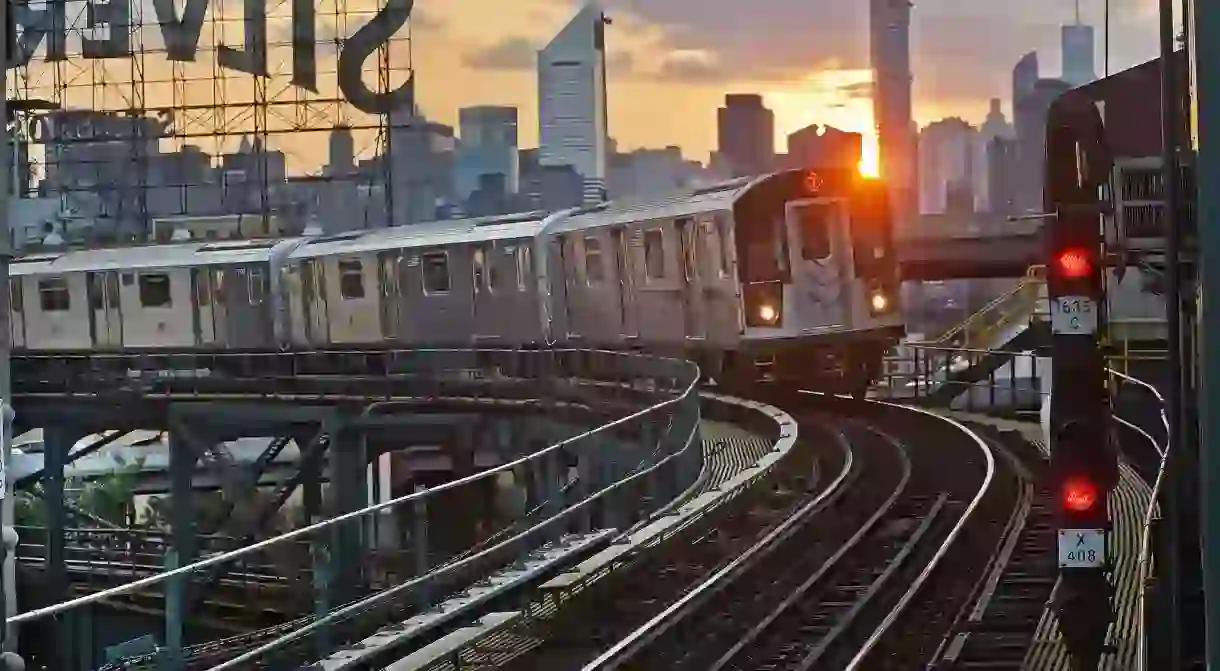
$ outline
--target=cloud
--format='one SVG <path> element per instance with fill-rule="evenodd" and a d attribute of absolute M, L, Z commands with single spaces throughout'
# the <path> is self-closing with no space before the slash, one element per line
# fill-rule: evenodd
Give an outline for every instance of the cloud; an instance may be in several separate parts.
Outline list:
<path fill-rule="evenodd" d="M 462 63 L 468 67 L 488 70 L 511 71 L 533 71 L 537 64 L 537 52 L 544 46 L 537 40 L 520 36 L 511 36 L 493 44 L 473 50 L 463 55 Z M 618 51 L 607 54 L 607 68 L 616 76 L 626 76 L 633 71 L 636 58 L 631 51 Z"/>
<path fill-rule="evenodd" d="M 875 88 L 874 82 L 869 81 L 857 82 L 841 85 L 837 87 L 839 93 L 850 99 L 871 99 Z"/>
<path fill-rule="evenodd" d="M 463 63 L 469 67 L 492 70 L 528 70 L 536 67 L 538 46 L 528 38 L 515 36 L 506 38 L 493 44 L 468 53 L 463 58 Z"/>
<path fill-rule="evenodd" d="M 720 65 L 714 69 L 685 61 L 662 67 L 665 75 L 680 80 L 706 83 L 718 80 L 764 82 L 795 81 L 822 69 L 863 69 L 869 67 L 869 1 L 835 2 L 828 0 L 753 0 L 744 6 L 741 0 L 606 0 L 609 13 L 625 12 L 665 29 L 667 47 L 676 50 L 699 50 L 712 54 Z M 1028 0 L 1019 4 L 972 0 L 921 0 L 912 11 L 912 54 L 917 104 L 1008 96 L 1011 67 L 1024 52 L 1038 49 L 1046 77 L 1059 74 L 1059 25 L 1073 20 L 1073 9 L 1059 0 Z M 1155 0 L 1111 0 L 1111 71 L 1122 69 L 1156 56 Z M 1097 27 L 1098 71 L 1102 70 L 1103 19 L 1101 2 L 1084 2 L 1083 20 Z M 868 96 L 866 84 L 843 90 L 848 96 Z"/>
<path fill-rule="evenodd" d="M 664 56 L 655 75 L 660 79 L 670 81 L 699 84 L 711 82 L 724 81 L 728 76 L 715 55 L 702 51 L 676 51 Z"/>

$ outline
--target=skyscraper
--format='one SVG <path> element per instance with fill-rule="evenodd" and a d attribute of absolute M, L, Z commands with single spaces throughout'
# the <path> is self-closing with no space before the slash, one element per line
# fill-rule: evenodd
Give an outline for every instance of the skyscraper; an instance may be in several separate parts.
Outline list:
<path fill-rule="evenodd" d="M 540 165 L 545 166 L 571 166 L 583 179 L 583 200 L 588 203 L 604 200 L 607 163 L 607 129 L 605 47 L 604 28 L 608 21 L 598 2 L 590 0 L 576 15 L 538 54 L 540 145 Z"/>
<path fill-rule="evenodd" d="M 1062 80 L 1075 87 L 1090 83 L 1096 79 L 1094 44 L 1094 27 L 1081 24 L 1079 0 L 1077 0 L 1075 22 L 1061 27 L 1061 43 L 1063 62 L 1063 71 Z"/>
<path fill-rule="evenodd" d="M 894 205 L 901 221 L 916 214 L 916 131 L 912 117 L 912 80 L 910 46 L 911 1 L 907 0 L 870 0 L 870 58 L 875 77 L 874 114 L 879 136 L 881 174 L 890 186 Z"/>
<path fill-rule="evenodd" d="M 762 174 L 772 171 L 775 155 L 774 139 L 775 127 L 774 113 L 764 105 L 761 94 L 727 94 L 725 98 L 725 106 L 718 109 L 718 150 L 722 160 L 726 161 L 733 177 Z"/>
<path fill-rule="evenodd" d="M 991 166 L 990 149 L 996 138 L 1009 139 L 1013 137 L 1013 128 L 1003 114 L 1000 98 L 992 98 L 990 102 L 989 112 L 984 122 L 980 127 L 976 144 L 975 183 L 976 206 L 979 212 L 993 211 L 991 204 L 991 194 L 1002 193 L 1002 187 L 991 183 L 992 175 L 1003 176 L 1003 172 L 993 172 L 989 167 L 983 170 L 983 166 Z"/>
<path fill-rule="evenodd" d="M 950 192 L 969 193 L 973 202 L 976 171 L 981 171 L 976 162 L 975 144 L 977 140 L 977 130 L 963 119 L 955 117 L 934 122 L 922 130 L 918 147 L 920 188 L 919 195 L 920 214 L 947 213 Z"/>
<path fill-rule="evenodd" d="M 516 193 L 519 187 L 518 134 L 518 112 L 515 107 L 493 106 L 462 107 L 459 111 L 459 128 L 460 140 L 458 146 L 454 179 L 455 183 L 455 196 L 459 202 L 464 201 L 480 186 L 481 178 L 492 175 L 502 175 L 504 187 L 507 193 Z"/>

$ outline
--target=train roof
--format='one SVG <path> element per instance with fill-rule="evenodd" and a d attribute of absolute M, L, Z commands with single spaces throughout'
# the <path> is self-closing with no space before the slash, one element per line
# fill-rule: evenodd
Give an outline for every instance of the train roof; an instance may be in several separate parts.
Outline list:
<path fill-rule="evenodd" d="M 16 257 L 10 263 L 9 274 L 13 276 L 112 270 L 133 270 L 267 262 L 278 247 L 298 245 L 301 238 L 276 238 L 218 241 L 205 241 L 158 245 L 44 252 Z"/>
<path fill-rule="evenodd" d="M 540 232 L 549 215 L 542 210 L 508 215 L 437 221 L 372 230 L 354 231 L 314 238 L 294 251 L 289 257 L 294 259 L 311 258 L 336 254 L 354 254 L 384 250 L 420 248 L 472 242 L 532 238 Z"/>
<path fill-rule="evenodd" d="M 547 232 L 558 233 L 598 226 L 630 223 L 655 219 L 665 219 L 726 210 L 752 186 L 769 176 L 764 175 L 738 178 L 695 189 L 688 189 L 666 197 L 645 199 L 621 199 L 579 209 L 549 228 Z"/>

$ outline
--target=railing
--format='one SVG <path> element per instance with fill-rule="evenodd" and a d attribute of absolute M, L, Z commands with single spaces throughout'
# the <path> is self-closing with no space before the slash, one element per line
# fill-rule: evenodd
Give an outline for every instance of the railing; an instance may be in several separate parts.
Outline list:
<path fill-rule="evenodd" d="M 341 354 L 350 365 L 327 364 L 328 378 L 316 381 L 317 362 L 298 354 L 233 355 L 261 360 L 254 366 L 223 354 L 177 358 L 169 368 L 182 370 L 205 357 L 215 373 L 191 378 L 157 378 L 157 392 L 177 395 L 240 388 L 260 396 L 309 393 L 318 396 L 356 393 L 352 367 L 382 369 L 364 380 L 358 394 L 366 398 L 378 390 L 386 400 L 366 407 L 363 418 L 394 410 L 399 395 L 407 392 L 449 397 L 456 392 L 476 393 L 484 399 L 524 394 L 523 382 L 549 389 L 548 397 L 581 386 L 586 399 L 595 391 L 611 396 L 649 391 L 664 398 L 643 409 L 491 469 L 175 568 L 175 551 L 169 551 L 167 571 L 66 602 L 20 614 L 10 624 L 52 623 L 60 634 L 56 660 L 38 660 L 49 668 L 78 668 L 100 656 L 102 643 L 95 639 L 91 612 L 128 596 L 155 593 L 164 601 L 165 640 L 154 653 L 124 660 L 127 669 L 167 663 L 170 668 L 248 668 L 255 663 L 299 664 L 330 653 L 338 644 L 360 638 L 388 622 L 399 621 L 477 583 L 484 576 L 570 534 L 595 529 L 627 529 L 643 523 L 696 480 L 702 464 L 697 366 L 684 361 L 601 351 L 432 351 Z M 256 613 L 252 632 L 187 647 L 183 642 L 190 630 L 194 639 L 213 629 L 188 617 L 183 605 L 197 603 L 200 579 L 223 567 L 227 576 L 262 573 L 274 566 L 278 577 L 311 595 L 313 615 L 294 618 L 275 613 Z M 438 513 L 497 481 L 529 486 L 525 510 L 491 530 L 489 537 L 454 555 L 441 556 L 429 539 L 429 522 L 455 523 Z M 95 389 L 113 389 L 132 358 L 91 365 L 81 360 L 64 367 Z M 56 377 L 27 370 L 27 382 L 40 393 L 64 393 Z M 370 565 L 362 560 L 374 548 L 389 548 L 393 561 Z M 302 380 L 285 379 L 293 366 Z"/>
<path fill-rule="evenodd" d="M 908 343 L 897 348 L 907 356 L 888 358 L 892 364 L 873 389 L 876 397 L 899 401 L 915 401 L 947 406 L 966 411 L 1037 411 L 1041 405 L 1040 375 L 1044 372 L 1036 353 L 933 346 Z"/>
<path fill-rule="evenodd" d="M 1170 448 L 1168 444 L 1169 422 L 1165 409 L 1165 400 L 1157 389 L 1153 385 L 1110 368 L 1111 375 L 1125 382 L 1129 382 L 1146 390 L 1152 394 L 1161 408 L 1160 415 L 1166 438 L 1164 442 L 1158 442 L 1155 438 L 1139 427 L 1120 418 L 1116 419 L 1147 439 L 1161 457 L 1156 476 L 1142 520 L 1138 562 L 1138 584 L 1139 594 L 1138 601 L 1137 662 L 1139 671 L 1148 669 L 1147 650 L 1147 625 L 1146 621 L 1149 577 L 1151 570 L 1152 559 L 1151 554 L 1152 548 L 1151 537 Z"/>
<path fill-rule="evenodd" d="M 1009 291 L 1001 295 L 934 340 L 915 344 L 927 346 L 951 347 L 955 346 L 972 347 L 986 346 L 992 344 L 986 340 L 1002 328 L 1014 323 L 1020 319 L 1027 319 L 1035 307 L 1041 288 L 1044 284 L 1045 266 L 1033 266 L 1027 272 L 1027 276 L 1021 280 Z"/>

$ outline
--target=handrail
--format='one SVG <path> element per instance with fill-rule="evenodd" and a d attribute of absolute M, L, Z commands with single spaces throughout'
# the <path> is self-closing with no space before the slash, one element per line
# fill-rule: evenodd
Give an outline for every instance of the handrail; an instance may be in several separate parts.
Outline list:
<path fill-rule="evenodd" d="M 165 572 L 71 600 L 19 614 L 9 619 L 10 625 L 35 621 L 74 609 L 150 587 L 207 568 L 232 561 L 286 541 L 298 538 L 435 494 L 478 482 L 526 464 L 587 438 L 619 427 L 684 401 L 697 392 L 699 373 L 697 365 L 687 362 L 692 374 L 692 379 L 680 395 L 662 401 L 642 410 L 558 442 L 532 454 L 523 456 L 494 468 L 490 469 L 350 512 L 227 552 L 200 560 Z M 361 415 L 366 417 L 376 408 L 395 401 L 384 401 L 369 405 Z M 608 350 L 572 350 L 595 352 L 616 355 Z M 474 558 L 491 551 L 487 550 Z M 659 361 L 664 359 L 649 357 Z"/>
<path fill-rule="evenodd" d="M 318 629 L 375 603 L 409 590 L 429 578 L 431 574 L 412 578 L 400 584 L 339 608 L 276 639 L 218 665 L 211 667 L 209 671 L 224 671 L 255 660 L 264 654 L 273 651 L 282 645 L 303 638 Z M 529 535 L 565 519 L 570 515 L 584 508 L 600 497 L 652 472 L 670 461 L 682 455 L 684 451 L 671 454 L 645 471 L 639 471 L 609 485 L 570 506 L 566 510 L 482 551 L 441 567 L 435 573 L 448 574 L 472 564 L 486 555 L 508 547 Z M 686 449 L 689 449 L 697 429 L 696 425 L 687 440 Z M 544 454 L 557 446 L 553 446 L 536 454 Z"/>
<path fill-rule="evenodd" d="M 1115 418 L 1145 436 L 1160 455 L 1161 459 L 1142 522 L 1137 574 L 1139 583 L 1138 616 L 1137 668 L 1141 671 L 1147 671 L 1146 615 L 1146 607 L 1148 596 L 1147 582 L 1151 560 L 1151 531 L 1171 447 L 1166 440 L 1163 447 L 1144 430 L 1120 418 Z M 1161 405 L 1160 416 L 1168 437 L 1169 431 L 1169 422 L 1165 408 L 1165 399 L 1156 387 L 1144 381 L 1113 369 L 1107 369 L 1111 374 L 1142 387 L 1151 392 Z"/>
<path fill-rule="evenodd" d="M 1021 279 L 1013 288 L 997 297 L 952 328 L 933 340 L 909 344 L 930 345 L 943 345 L 951 342 L 954 337 L 969 329 L 999 306 L 1022 294 L 1031 287 L 1041 285 L 1045 280 L 1039 276 L 1039 269 L 1044 270 L 1044 266 L 1031 266 L 1027 271 L 1026 277 Z"/>

